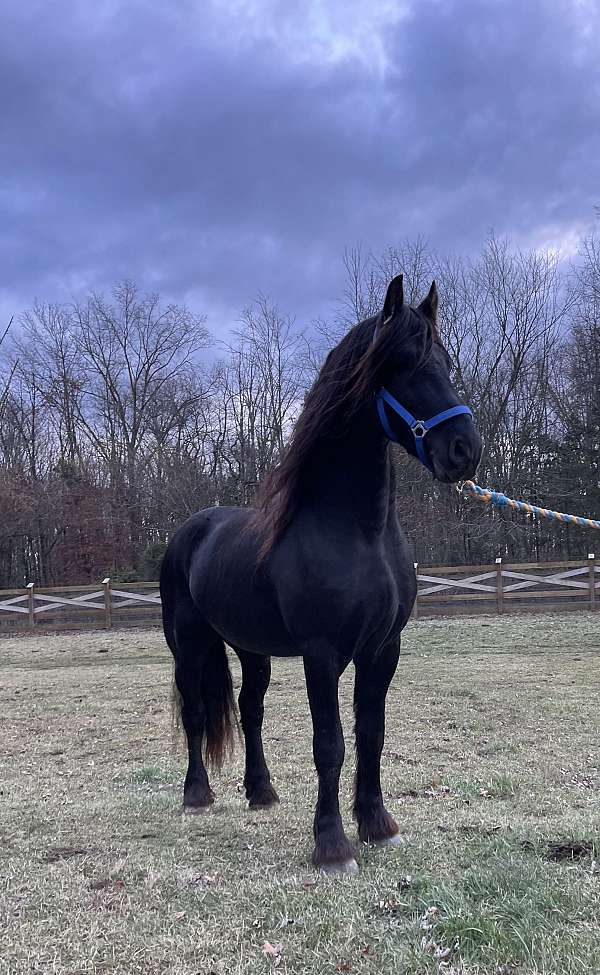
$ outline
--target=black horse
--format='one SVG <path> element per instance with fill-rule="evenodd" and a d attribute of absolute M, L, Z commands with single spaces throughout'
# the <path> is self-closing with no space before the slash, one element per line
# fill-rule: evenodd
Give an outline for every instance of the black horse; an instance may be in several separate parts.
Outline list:
<path fill-rule="evenodd" d="M 244 785 L 251 809 L 278 802 L 264 755 L 261 733 L 271 656 L 302 656 L 313 725 L 313 753 L 318 776 L 318 795 L 314 823 L 314 864 L 327 872 L 356 871 L 353 848 L 343 829 L 338 800 L 339 779 L 344 757 L 344 742 L 338 707 L 338 681 L 350 661 L 355 665 L 354 707 L 357 761 L 354 812 L 361 841 L 382 844 L 397 841 L 398 826 L 384 807 L 380 782 L 386 694 L 399 660 L 401 631 L 409 618 L 416 592 L 413 562 L 396 516 L 390 437 L 421 459 L 439 481 L 450 482 L 475 475 L 482 445 L 467 407 L 461 404 L 450 379 L 450 362 L 436 329 L 437 294 L 435 284 L 417 309 L 404 304 L 401 276 L 390 282 L 382 313 L 353 327 L 329 355 L 306 401 L 282 460 L 265 481 L 254 508 L 216 507 L 197 512 L 175 534 L 164 557 L 160 583 L 165 637 L 175 659 L 175 680 L 190 755 L 183 798 L 185 813 L 203 812 L 214 800 L 204 762 L 219 768 L 234 739 L 236 715 L 226 644 L 238 654 L 243 674 L 238 706 L 246 750 Z"/>

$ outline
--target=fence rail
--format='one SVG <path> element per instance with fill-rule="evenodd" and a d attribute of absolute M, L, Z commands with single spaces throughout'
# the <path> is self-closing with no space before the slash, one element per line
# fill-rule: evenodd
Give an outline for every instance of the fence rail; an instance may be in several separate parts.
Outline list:
<path fill-rule="evenodd" d="M 415 567 L 418 591 L 413 613 L 413 618 L 550 610 L 595 609 L 599 601 L 600 569 L 591 553 L 585 561 L 513 564 L 497 559 L 493 565 L 479 566 Z M 34 631 L 51 632 L 79 629 L 158 625 L 161 618 L 161 602 L 157 582 L 114 583 L 106 577 L 99 585 L 50 588 L 37 587 L 31 583 L 23 589 L 0 590 L 0 634 Z"/>

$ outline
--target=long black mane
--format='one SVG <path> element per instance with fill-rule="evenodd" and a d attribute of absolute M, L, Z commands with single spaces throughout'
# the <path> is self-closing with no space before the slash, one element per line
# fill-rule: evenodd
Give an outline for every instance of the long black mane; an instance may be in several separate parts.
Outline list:
<path fill-rule="evenodd" d="M 431 322 L 418 311 L 405 304 L 390 323 L 382 323 L 380 314 L 355 325 L 329 354 L 314 384 L 307 395 L 303 408 L 290 439 L 279 462 L 263 480 L 256 498 L 253 526 L 259 528 L 263 536 L 259 557 L 265 557 L 289 524 L 300 500 L 303 473 L 317 446 L 327 437 L 339 431 L 341 423 L 346 424 L 364 404 L 366 399 L 373 394 L 385 373 L 386 363 L 399 361 L 411 350 L 414 369 L 420 368 L 429 357 L 437 334 Z"/>

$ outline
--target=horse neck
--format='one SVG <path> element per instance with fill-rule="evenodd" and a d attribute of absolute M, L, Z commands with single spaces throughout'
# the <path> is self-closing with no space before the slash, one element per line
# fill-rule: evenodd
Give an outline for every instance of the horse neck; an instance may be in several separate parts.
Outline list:
<path fill-rule="evenodd" d="M 382 531 L 387 523 L 392 502 L 391 477 L 391 463 L 389 453 L 389 443 L 378 424 L 374 409 L 368 407 L 358 413 L 339 436 L 326 437 L 307 466 L 303 490 L 313 506 L 318 504 L 339 519 L 348 519 L 359 523 L 365 531 L 376 533 Z"/>

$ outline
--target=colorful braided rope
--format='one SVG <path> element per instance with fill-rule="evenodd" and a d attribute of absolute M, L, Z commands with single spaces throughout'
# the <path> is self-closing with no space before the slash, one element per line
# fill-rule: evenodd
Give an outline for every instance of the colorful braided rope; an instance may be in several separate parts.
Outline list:
<path fill-rule="evenodd" d="M 507 507 L 524 512 L 528 514 L 546 518 L 560 522 L 575 524 L 581 527 L 588 528 L 600 529 L 600 520 L 593 519 L 564 513 L 536 506 L 523 501 L 514 500 L 499 492 L 481 487 L 468 479 L 457 486 L 459 491 L 465 491 L 482 501 L 501 507 Z"/>

